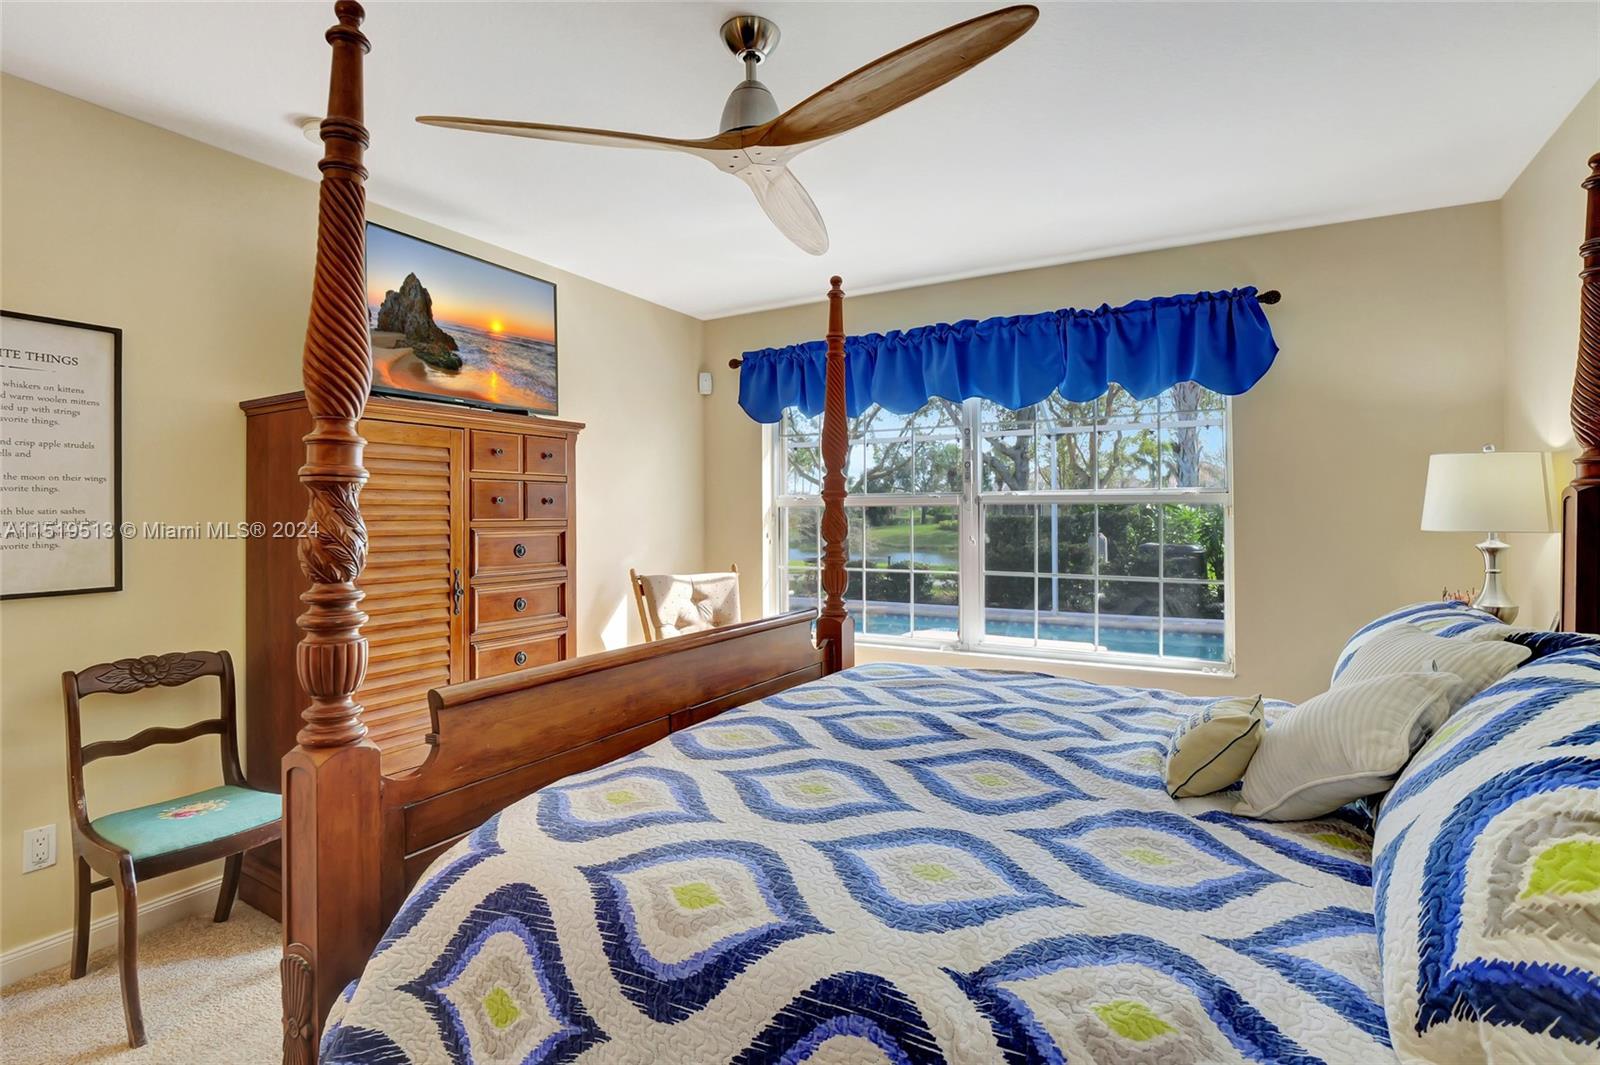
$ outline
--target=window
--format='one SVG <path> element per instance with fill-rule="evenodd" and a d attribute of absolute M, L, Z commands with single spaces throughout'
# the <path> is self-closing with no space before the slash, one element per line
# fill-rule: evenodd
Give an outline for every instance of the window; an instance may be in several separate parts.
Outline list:
<path fill-rule="evenodd" d="M 852 421 L 847 473 L 847 606 L 862 638 L 1075 657 L 1160 660 L 1200 668 L 1220 668 L 1230 662 L 1226 568 L 1230 545 L 1228 399 L 1188 382 L 1142 402 L 1115 386 L 1099 400 L 1074 404 L 1057 394 L 1031 408 L 1012 412 L 982 399 L 959 404 L 937 399 L 908 417 L 874 407 Z M 775 429 L 781 608 L 814 608 L 820 599 L 820 421 L 790 411 Z"/>

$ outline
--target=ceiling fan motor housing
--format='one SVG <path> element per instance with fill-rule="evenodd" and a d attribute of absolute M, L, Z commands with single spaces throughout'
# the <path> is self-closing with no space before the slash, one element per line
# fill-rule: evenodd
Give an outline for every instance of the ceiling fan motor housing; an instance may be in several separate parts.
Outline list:
<path fill-rule="evenodd" d="M 763 83 L 752 77 L 740 83 L 732 90 L 723 108 L 720 129 L 723 133 L 762 125 L 775 119 L 780 113 L 773 96 Z"/>

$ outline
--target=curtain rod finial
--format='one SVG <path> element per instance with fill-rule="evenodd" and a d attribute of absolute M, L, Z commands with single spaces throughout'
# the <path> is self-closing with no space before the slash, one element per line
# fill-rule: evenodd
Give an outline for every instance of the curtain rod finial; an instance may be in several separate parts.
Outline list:
<path fill-rule="evenodd" d="M 1269 305 L 1277 304 L 1282 298 L 1281 291 L 1274 289 L 1259 293 L 1257 298 L 1259 303 Z"/>

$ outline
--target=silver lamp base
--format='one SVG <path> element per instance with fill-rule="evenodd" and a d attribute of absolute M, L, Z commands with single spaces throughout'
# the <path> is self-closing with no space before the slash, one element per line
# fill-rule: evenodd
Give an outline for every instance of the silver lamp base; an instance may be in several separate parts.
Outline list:
<path fill-rule="evenodd" d="M 1494 616 L 1503 623 L 1510 624 L 1519 613 L 1519 608 L 1503 590 L 1500 580 L 1501 570 L 1499 562 L 1500 553 L 1510 546 L 1499 539 L 1496 533 L 1490 532 L 1485 540 L 1475 545 L 1484 557 L 1485 573 L 1482 589 L 1473 602 L 1473 606 Z"/>

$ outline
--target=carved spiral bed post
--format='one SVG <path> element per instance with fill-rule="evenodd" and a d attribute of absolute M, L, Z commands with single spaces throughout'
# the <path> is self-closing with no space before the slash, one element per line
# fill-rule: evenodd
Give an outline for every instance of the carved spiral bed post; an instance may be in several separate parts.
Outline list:
<path fill-rule="evenodd" d="M 1575 461 L 1575 477 L 1563 494 L 1561 513 L 1563 540 L 1561 627 L 1567 631 L 1600 632 L 1600 152 L 1588 159 L 1591 172 L 1582 185 L 1587 191 L 1586 232 L 1579 252 L 1582 257 L 1579 349 L 1570 411 L 1575 435 L 1583 450 Z"/>
<path fill-rule="evenodd" d="M 834 672 L 854 666 L 853 623 L 845 607 L 844 596 L 847 586 L 846 559 L 847 521 L 843 504 L 846 495 L 844 471 L 847 463 L 849 430 L 847 410 L 842 278 L 831 277 L 827 341 L 825 404 L 821 451 L 825 472 L 821 493 L 823 504 L 821 531 L 824 544 L 821 580 L 824 598 L 817 626 L 817 640 L 827 648 L 827 671 Z"/>
<path fill-rule="evenodd" d="M 296 748 L 283 758 L 285 955 L 281 963 L 285 1063 L 313 1062 L 322 1023 L 341 988 L 360 973 L 369 951 L 381 934 L 380 891 L 381 766 L 378 748 L 367 740 L 361 705 L 353 699 L 367 668 L 367 643 L 359 630 L 368 618 L 359 608 L 363 593 L 354 585 L 367 556 L 366 532 L 359 508 L 359 492 L 367 477 L 358 427 L 370 388 L 372 374 L 364 278 L 364 146 L 362 63 L 370 44 L 359 29 L 365 13 L 355 0 L 339 0 L 334 9 L 339 23 L 325 33 L 333 53 L 328 110 L 320 129 L 325 148 L 321 169 L 317 255 L 303 366 L 304 387 L 313 423 L 300 476 L 310 495 L 307 520 L 316 531 L 299 543 L 300 566 L 312 585 L 301 597 L 307 608 L 297 621 L 304 635 L 297 650 L 297 677 L 310 698 Z"/>

